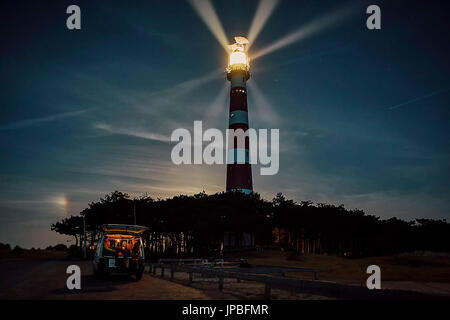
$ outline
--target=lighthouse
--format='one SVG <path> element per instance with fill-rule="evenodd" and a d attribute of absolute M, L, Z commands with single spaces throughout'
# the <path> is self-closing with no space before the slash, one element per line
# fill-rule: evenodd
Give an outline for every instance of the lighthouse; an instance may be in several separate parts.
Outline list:
<path fill-rule="evenodd" d="M 241 129 L 246 133 L 249 127 L 246 83 L 250 76 L 249 65 L 249 60 L 246 49 L 248 41 L 245 37 L 234 37 L 236 43 L 229 45 L 230 49 L 228 65 L 226 69 L 227 79 L 231 83 L 230 90 L 229 129 L 236 130 Z M 237 139 L 228 142 L 228 157 L 227 168 L 226 191 L 241 191 L 249 195 L 253 190 L 251 167 L 249 159 L 249 139 L 246 135 L 244 144 L 238 144 Z"/>

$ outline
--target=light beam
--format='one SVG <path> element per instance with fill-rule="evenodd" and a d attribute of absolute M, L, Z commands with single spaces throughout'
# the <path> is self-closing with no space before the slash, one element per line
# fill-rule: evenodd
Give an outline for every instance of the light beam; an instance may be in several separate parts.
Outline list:
<path fill-rule="evenodd" d="M 251 60 L 254 60 L 258 58 L 273 52 L 318 33 L 323 31 L 343 21 L 348 18 L 356 12 L 356 7 L 352 6 L 338 10 L 314 20 L 294 31 L 270 45 L 258 51 L 251 56 Z"/>
<path fill-rule="evenodd" d="M 248 82 L 248 86 L 250 90 L 248 91 L 253 101 L 252 105 L 257 111 L 253 113 L 258 120 L 267 124 L 274 125 L 280 125 L 280 119 L 277 112 L 259 88 L 256 83 L 253 78 L 253 80 Z"/>
<path fill-rule="evenodd" d="M 188 0 L 188 1 L 198 15 L 203 21 L 214 36 L 221 45 L 222 45 L 226 52 L 229 52 L 228 45 L 228 41 L 222 25 L 210 0 Z"/>
<path fill-rule="evenodd" d="M 226 104 L 229 87 L 227 83 L 224 83 L 222 88 L 221 90 L 215 98 L 211 105 L 211 107 L 207 109 L 206 114 L 206 119 L 207 121 L 216 122 L 219 117 L 223 117 L 226 111 L 227 106 Z"/>
<path fill-rule="evenodd" d="M 267 21 L 275 9 L 279 2 L 279 0 L 260 0 L 258 6 L 257 10 L 254 17 L 250 28 L 248 34 L 249 45 L 246 48 L 249 49 L 257 37 Z"/>
<path fill-rule="evenodd" d="M 223 74 L 223 68 L 219 68 L 207 74 L 188 80 L 179 83 L 173 87 L 168 89 L 164 90 L 163 94 L 165 95 L 169 94 L 172 98 L 181 96 L 191 92 L 196 89 L 214 80 L 219 79 Z"/>

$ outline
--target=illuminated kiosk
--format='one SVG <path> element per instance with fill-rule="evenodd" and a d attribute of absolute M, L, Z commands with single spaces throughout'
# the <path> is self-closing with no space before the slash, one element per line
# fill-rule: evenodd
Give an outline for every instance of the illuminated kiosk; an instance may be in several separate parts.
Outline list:
<path fill-rule="evenodd" d="M 245 132 L 249 129 L 248 117 L 246 81 L 250 78 L 249 65 L 249 60 L 246 49 L 248 41 L 245 37 L 234 37 L 236 43 L 230 45 L 230 51 L 228 65 L 226 69 L 227 79 L 231 82 L 230 97 L 229 124 L 229 129 L 241 129 Z M 244 146 L 239 145 L 236 139 L 229 142 L 228 149 L 226 191 L 240 191 L 249 194 L 253 191 L 251 165 L 249 162 L 249 140 L 246 136 Z M 253 234 L 245 232 L 224 232 L 224 248 L 234 248 L 254 246 L 254 238 Z M 232 162 L 229 155 L 235 155 Z"/>
<path fill-rule="evenodd" d="M 231 53 L 230 51 L 228 65 L 226 70 L 227 74 L 227 80 L 231 81 L 230 98 L 229 123 L 229 129 L 242 129 L 245 133 L 249 127 L 248 118 L 246 82 L 250 77 L 248 56 L 246 50 L 247 39 L 243 37 L 235 37 L 236 43 L 230 45 Z M 228 146 L 227 178 L 226 183 L 226 190 L 230 191 L 234 190 L 243 192 L 248 194 L 253 191 L 251 165 L 249 162 L 249 140 L 247 136 L 245 139 L 245 146 L 239 146 L 236 139 L 230 142 Z M 230 155 L 234 155 L 233 161 L 231 161 Z"/>

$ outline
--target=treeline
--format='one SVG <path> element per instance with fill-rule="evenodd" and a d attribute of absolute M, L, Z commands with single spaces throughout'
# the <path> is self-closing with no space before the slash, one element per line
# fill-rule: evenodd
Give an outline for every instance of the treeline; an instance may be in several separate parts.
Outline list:
<path fill-rule="evenodd" d="M 209 195 L 201 193 L 190 196 L 182 195 L 166 199 L 154 199 L 146 195 L 133 200 L 127 194 L 116 191 L 91 204 L 78 215 L 69 217 L 52 225 L 51 229 L 59 233 L 73 236 L 77 245 L 81 245 L 83 230 L 83 215 L 86 223 L 88 247 L 94 245 L 101 234 L 101 225 L 108 223 L 133 224 L 135 211 L 137 224 L 147 226 L 151 229 L 145 236 L 146 251 L 151 257 L 170 256 L 219 256 L 224 248 L 224 233 L 249 233 L 253 235 L 256 246 L 278 245 L 298 253 L 336 254 L 343 256 L 355 257 L 391 254 L 416 250 L 422 250 L 450 252 L 450 224 L 444 220 L 418 219 L 409 222 L 395 218 L 384 220 L 372 215 L 367 215 L 361 210 L 348 210 L 343 205 L 315 204 L 309 201 L 295 202 L 279 194 L 271 201 L 263 199 L 256 193 L 248 195 L 238 192 L 226 192 Z"/>

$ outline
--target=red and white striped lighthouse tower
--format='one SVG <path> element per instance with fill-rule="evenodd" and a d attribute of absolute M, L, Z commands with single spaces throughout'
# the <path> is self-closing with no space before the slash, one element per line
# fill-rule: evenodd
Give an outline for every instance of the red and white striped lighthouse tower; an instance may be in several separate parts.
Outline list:
<path fill-rule="evenodd" d="M 229 128 L 234 130 L 241 129 L 245 132 L 249 129 L 248 115 L 246 82 L 250 77 L 248 56 L 246 51 L 247 39 L 243 37 L 235 37 L 236 44 L 230 45 L 231 51 L 229 57 L 229 62 L 227 68 L 227 79 L 231 82 L 230 99 Z M 227 191 L 240 191 L 248 194 L 253 191 L 251 167 L 249 159 L 249 139 L 247 135 L 244 145 L 238 143 L 236 138 L 229 142 L 228 149 L 227 175 L 226 188 Z"/>

